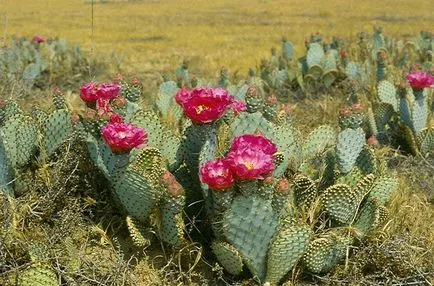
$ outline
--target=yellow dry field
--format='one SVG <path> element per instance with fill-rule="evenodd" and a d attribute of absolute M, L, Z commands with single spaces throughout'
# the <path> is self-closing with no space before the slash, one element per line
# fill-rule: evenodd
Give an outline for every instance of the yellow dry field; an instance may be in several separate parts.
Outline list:
<path fill-rule="evenodd" d="M 311 33 L 318 31 L 324 34 L 327 40 L 334 35 L 349 38 L 354 37 L 360 31 L 371 32 L 374 25 L 382 26 L 387 34 L 395 36 L 416 35 L 421 29 L 432 30 L 434 25 L 434 0 L 411 1 L 407 0 L 325 0 L 246 0 L 242 1 L 230 0 L 201 1 L 185 0 L 153 0 L 142 1 L 110 0 L 102 1 L 94 0 L 93 11 L 93 38 L 92 34 L 92 8 L 91 1 L 75 0 L 0 0 L 0 35 L 9 40 L 12 35 L 23 36 L 42 35 L 46 37 L 60 37 L 81 45 L 88 51 L 93 50 L 94 55 L 110 55 L 113 51 L 123 56 L 124 68 L 128 71 L 143 74 L 174 68 L 185 58 L 189 58 L 197 70 L 215 73 L 222 66 L 228 66 L 232 71 L 239 70 L 245 73 L 249 67 L 257 65 L 260 59 L 268 54 L 271 47 L 280 45 L 281 36 L 284 35 L 295 43 L 298 56 L 302 53 L 304 39 Z"/>

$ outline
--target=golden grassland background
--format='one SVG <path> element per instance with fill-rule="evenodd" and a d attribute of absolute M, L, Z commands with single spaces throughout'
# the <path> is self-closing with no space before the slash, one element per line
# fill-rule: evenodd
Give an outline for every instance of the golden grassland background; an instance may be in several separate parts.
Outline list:
<path fill-rule="evenodd" d="M 96 55 L 106 56 L 114 52 L 123 56 L 123 69 L 142 75 L 173 68 L 187 57 L 200 72 L 217 72 L 221 66 L 227 66 L 233 71 L 246 72 L 248 68 L 257 64 L 259 59 L 267 55 L 271 47 L 280 45 L 281 36 L 284 35 L 296 44 L 296 51 L 301 55 L 304 40 L 310 33 L 319 31 L 328 39 L 335 35 L 345 38 L 353 38 L 360 31 L 371 32 L 374 25 L 382 26 L 387 34 L 404 37 L 417 34 L 421 29 L 432 30 L 434 22 L 433 0 L 412 1 L 404 0 L 333 0 L 321 1 L 315 0 L 225 0 L 209 1 L 199 0 L 147 0 L 143 1 L 109 0 L 104 1 L 94 0 L 93 15 L 93 38 L 92 34 L 92 8 L 91 1 L 75 0 L 0 0 L 1 34 L 6 41 L 13 35 L 30 37 L 39 34 L 49 38 L 60 37 L 77 44 Z"/>

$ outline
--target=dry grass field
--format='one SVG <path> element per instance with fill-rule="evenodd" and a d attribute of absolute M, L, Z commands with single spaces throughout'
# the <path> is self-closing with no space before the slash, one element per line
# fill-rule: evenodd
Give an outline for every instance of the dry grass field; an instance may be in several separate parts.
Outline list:
<path fill-rule="evenodd" d="M 300 55 L 304 38 L 313 32 L 319 31 L 329 38 L 336 35 L 346 38 L 354 37 L 360 31 L 371 32 L 374 25 L 382 26 L 388 35 L 399 36 L 414 35 L 422 29 L 430 30 L 434 21 L 433 4 L 432 0 L 409 1 L 405 0 L 384 0 L 380 1 L 364 0 L 331 0 L 325 1 L 303 0 L 241 0 L 236 1 L 224 0 L 213 1 L 195 0 L 138 0 L 134 1 L 118 0 L 94 0 L 93 11 L 93 38 L 92 34 L 92 7 L 90 0 L 0 0 L 0 36 L 7 40 L 13 35 L 28 36 L 39 34 L 48 37 L 62 37 L 79 44 L 96 55 L 109 55 L 114 51 L 123 57 L 123 68 L 143 76 L 178 65 L 186 56 L 200 72 L 209 70 L 216 71 L 222 66 L 227 66 L 233 71 L 246 72 L 248 68 L 258 63 L 259 59 L 268 54 L 271 47 L 279 45 L 282 34 L 294 42 Z"/>

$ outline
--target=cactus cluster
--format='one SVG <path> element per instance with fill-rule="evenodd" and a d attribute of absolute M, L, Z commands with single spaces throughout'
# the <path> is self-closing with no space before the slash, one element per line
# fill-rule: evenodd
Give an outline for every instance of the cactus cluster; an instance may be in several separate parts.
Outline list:
<path fill-rule="evenodd" d="M 379 139 L 381 143 L 390 143 L 401 146 L 409 152 L 415 155 L 419 153 L 425 156 L 429 154 L 433 155 L 434 145 L 434 134 L 433 111 L 429 104 L 432 100 L 432 91 L 429 87 L 420 89 L 413 89 L 399 83 L 397 87 L 390 81 L 383 80 L 378 83 L 377 88 L 377 97 L 374 101 L 374 109 L 369 111 L 369 125 L 371 133 Z M 433 82 L 434 82 L 434 77 L 431 77 Z"/>
<path fill-rule="evenodd" d="M 90 157 L 94 164 L 104 175 L 109 182 L 114 196 L 127 215 L 127 223 L 133 239 L 139 246 L 143 245 L 148 235 L 149 229 L 152 225 L 160 239 L 171 245 L 177 245 L 182 241 L 184 228 L 182 214 L 185 198 L 183 189 L 173 176 L 169 170 L 178 164 L 178 151 L 180 143 L 180 138 L 161 122 L 159 116 L 154 111 L 141 109 L 137 102 L 142 97 L 138 82 L 129 83 L 120 81 L 120 93 L 110 100 L 107 106 L 112 106 L 117 110 L 110 110 L 109 118 L 98 117 L 90 120 L 84 120 L 81 135 L 87 144 Z M 146 131 L 146 146 L 135 149 L 122 150 L 114 149 L 104 136 L 103 127 L 110 125 L 114 117 L 121 118 L 124 123 Z M 123 102 L 122 106 L 116 106 L 116 102 Z"/>
<path fill-rule="evenodd" d="M 102 63 L 89 59 L 81 50 L 79 46 L 75 45 L 69 45 L 65 39 L 51 39 L 44 41 L 30 40 L 23 38 L 19 39 L 14 39 L 11 44 L 0 53 L 0 83 L 4 86 L 21 86 L 26 93 L 33 87 L 45 88 L 50 85 L 65 84 L 65 78 L 73 79 L 80 82 L 88 73 L 90 64 L 93 68 L 92 73 L 97 76 L 105 67 Z M 22 84 L 11 84 L 18 82 Z"/>
<path fill-rule="evenodd" d="M 75 132 L 72 120 L 72 113 L 63 105 L 58 105 L 59 108 L 54 107 L 48 112 L 35 108 L 30 115 L 26 115 L 15 102 L 9 101 L 2 106 L 2 111 L 3 115 L 0 127 L 0 189 L 10 195 L 14 195 L 14 185 L 20 184 L 20 172 L 32 165 L 37 165 L 42 166 L 48 162 L 59 148 L 66 142 L 74 137 Z M 57 102 L 62 101 L 62 94 L 53 95 L 53 99 Z"/>
<path fill-rule="evenodd" d="M 228 144 L 223 142 L 241 134 L 253 134 L 259 132 L 277 144 L 279 150 L 275 155 L 276 170 L 269 176 L 263 179 L 239 181 L 231 187 L 224 190 L 211 190 L 207 184 L 201 184 L 215 239 L 212 248 L 218 260 L 229 273 L 236 275 L 241 273 L 244 265 L 260 281 L 276 285 L 297 263 L 309 272 L 318 273 L 327 272 L 346 257 L 353 244 L 371 234 L 385 221 L 387 212 L 385 206 L 397 185 L 397 179 L 388 173 L 369 147 L 365 143 L 365 134 L 359 124 L 341 130 L 337 135 L 330 126 L 322 126 L 313 131 L 304 141 L 295 129 L 287 122 L 274 123 L 266 120 L 261 114 L 255 114 L 265 122 L 261 125 L 255 124 L 254 113 L 247 113 L 234 120 L 245 120 L 247 126 L 253 126 L 241 131 L 231 129 L 231 124 L 221 123 L 219 129 L 229 130 L 223 137 L 220 131 L 209 133 L 200 153 L 200 163 L 203 164 L 228 152 Z"/>
<path fill-rule="evenodd" d="M 250 76 L 259 76 L 264 81 L 266 91 L 274 93 L 280 101 L 286 102 L 296 95 L 299 90 L 306 91 L 307 88 L 312 87 L 317 91 L 334 86 L 347 79 L 364 87 L 368 86 L 373 82 L 379 82 L 383 80 L 394 81 L 401 78 L 402 72 L 408 73 L 412 69 L 420 69 L 426 72 L 433 72 L 434 64 L 432 60 L 433 44 L 433 34 L 428 32 L 422 32 L 419 37 L 405 41 L 385 36 L 381 27 L 375 27 L 371 36 L 366 33 L 358 33 L 358 41 L 347 42 L 335 37 L 330 41 L 326 42 L 320 34 L 312 34 L 305 42 L 306 54 L 296 59 L 293 44 L 284 37 L 280 56 L 274 47 L 269 59 L 263 59 L 258 67 L 250 70 Z M 220 80 L 228 85 L 228 81 Z M 227 71 L 224 76 L 228 78 Z"/>

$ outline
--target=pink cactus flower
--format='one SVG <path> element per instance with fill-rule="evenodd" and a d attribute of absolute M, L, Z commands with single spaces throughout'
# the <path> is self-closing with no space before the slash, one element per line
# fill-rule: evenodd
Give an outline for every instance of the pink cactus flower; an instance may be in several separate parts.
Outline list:
<path fill-rule="evenodd" d="M 129 151 L 134 148 L 139 148 L 143 146 L 147 143 L 147 138 L 148 134 L 144 129 L 136 127 L 133 125 L 125 123 L 109 123 L 101 129 L 101 134 L 104 140 L 110 148 L 114 153 L 125 153 Z"/>
<path fill-rule="evenodd" d="M 201 181 L 209 186 L 209 188 L 213 190 L 220 191 L 228 189 L 234 183 L 234 179 L 230 167 L 229 163 L 224 159 L 215 159 L 217 160 L 210 161 L 204 164 L 199 170 L 200 176 Z"/>
<path fill-rule="evenodd" d="M 41 43 L 45 42 L 46 40 L 45 38 L 39 35 L 34 35 L 32 39 L 32 42 Z"/>
<path fill-rule="evenodd" d="M 239 150 L 248 149 L 252 150 L 256 152 L 261 152 L 268 155 L 272 155 L 277 152 L 277 146 L 267 138 L 262 135 L 245 134 L 234 138 L 231 145 L 230 152 L 234 152 Z"/>
<path fill-rule="evenodd" d="M 175 96 L 175 100 L 179 105 L 184 106 L 185 103 L 191 98 L 191 94 L 187 88 L 183 87 Z"/>
<path fill-rule="evenodd" d="M 247 109 L 246 103 L 243 101 L 238 100 L 234 100 L 230 107 L 234 112 L 237 115 L 241 113 L 242 112 L 246 111 Z"/>
<path fill-rule="evenodd" d="M 100 84 L 92 82 L 84 85 L 80 88 L 80 96 L 83 101 L 88 102 L 94 102 L 100 99 L 111 100 L 117 97 L 121 90 L 120 86 L 112 83 Z"/>
<path fill-rule="evenodd" d="M 120 86 L 116 84 L 112 83 L 105 83 L 103 84 L 99 84 L 97 88 L 97 92 L 98 98 L 101 98 L 109 100 L 113 99 L 118 96 L 121 90 Z"/>
<path fill-rule="evenodd" d="M 175 97 L 176 102 L 181 105 L 184 110 L 184 114 L 188 117 L 195 123 L 199 124 L 212 122 L 222 117 L 227 109 L 233 102 L 233 97 L 229 95 L 227 91 L 221 88 L 196 88 L 190 91 L 190 92 L 184 88 L 179 91 Z"/>
<path fill-rule="evenodd" d="M 408 74 L 406 78 L 413 90 L 419 91 L 425 89 L 423 88 L 427 88 L 434 87 L 434 77 L 424 72 L 418 71 L 417 72 L 413 72 Z"/>
<path fill-rule="evenodd" d="M 98 85 L 95 83 L 91 82 L 81 86 L 80 91 L 80 96 L 83 101 L 88 102 L 94 102 L 99 98 L 98 91 Z"/>
<path fill-rule="evenodd" d="M 230 165 L 232 171 L 235 177 L 240 180 L 264 179 L 268 175 L 272 172 L 275 168 L 272 155 L 261 152 L 256 150 L 248 149 L 241 149 L 236 151 L 228 153 L 227 159 Z"/>

